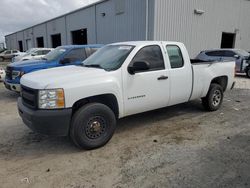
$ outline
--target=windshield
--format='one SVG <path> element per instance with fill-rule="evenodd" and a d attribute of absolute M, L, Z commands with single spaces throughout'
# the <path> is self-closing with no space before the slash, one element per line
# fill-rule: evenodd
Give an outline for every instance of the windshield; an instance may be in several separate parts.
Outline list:
<path fill-rule="evenodd" d="M 235 50 L 235 51 L 238 55 L 248 57 L 250 54 L 247 52 L 243 50 Z"/>
<path fill-rule="evenodd" d="M 65 51 L 66 53 L 66 49 L 62 47 L 59 47 L 55 49 L 50 52 L 45 56 L 44 57 L 43 59 L 50 61 L 52 61 L 57 60 Z"/>
<path fill-rule="evenodd" d="M 83 62 L 83 66 L 89 67 L 93 67 L 100 68 L 104 69 L 108 71 L 116 70 L 121 67 L 125 60 L 133 49 L 134 47 L 135 46 L 123 45 L 110 45 L 102 48 L 95 53 Z"/>

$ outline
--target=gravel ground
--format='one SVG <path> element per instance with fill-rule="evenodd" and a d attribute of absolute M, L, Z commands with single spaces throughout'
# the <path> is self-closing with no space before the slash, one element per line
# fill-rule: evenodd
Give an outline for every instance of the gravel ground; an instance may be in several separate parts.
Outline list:
<path fill-rule="evenodd" d="M 17 113 L 16 102 L 18 94 L 7 91 L 0 82 L 0 187 L 66 187 L 70 188 L 101 187 L 181 187 L 185 188 L 192 187 L 200 188 L 205 187 L 250 187 L 250 118 L 249 114 L 250 106 L 250 80 L 241 75 L 237 80 L 236 89 L 226 94 L 222 108 L 216 112 L 209 113 L 204 111 L 199 100 L 130 117 L 120 120 L 117 130 L 113 138 L 105 147 L 91 151 L 83 151 L 76 148 L 68 138 L 61 138 L 44 136 L 33 133 L 23 124 Z"/>

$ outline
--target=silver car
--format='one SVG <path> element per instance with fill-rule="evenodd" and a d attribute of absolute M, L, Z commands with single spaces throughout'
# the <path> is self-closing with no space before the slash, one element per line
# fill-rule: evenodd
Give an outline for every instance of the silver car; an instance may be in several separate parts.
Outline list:
<path fill-rule="evenodd" d="M 9 60 L 16 56 L 18 56 L 20 53 L 20 51 L 16 50 L 8 50 L 4 51 L 4 52 L 0 54 L 0 61 Z"/>
<path fill-rule="evenodd" d="M 196 59 L 204 61 L 235 61 L 236 63 L 236 72 L 241 73 L 247 73 L 247 75 L 250 79 L 250 54 L 247 52 L 243 50 L 239 49 L 217 49 L 213 50 L 207 50 L 200 52 L 200 53 L 196 58 Z"/>

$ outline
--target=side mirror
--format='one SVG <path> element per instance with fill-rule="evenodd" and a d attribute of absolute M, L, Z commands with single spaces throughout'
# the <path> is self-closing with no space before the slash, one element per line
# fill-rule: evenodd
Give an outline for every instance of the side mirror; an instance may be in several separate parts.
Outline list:
<path fill-rule="evenodd" d="M 69 58 L 64 58 L 66 59 L 62 59 L 60 62 L 60 64 L 64 64 L 62 65 L 67 64 L 71 62 Z"/>
<path fill-rule="evenodd" d="M 240 56 L 238 55 L 234 55 L 234 58 L 239 59 L 240 59 Z"/>
<path fill-rule="evenodd" d="M 149 63 L 145 61 L 137 61 L 133 63 L 128 67 L 128 72 L 132 75 L 133 75 L 137 72 L 146 71 L 150 69 Z"/>

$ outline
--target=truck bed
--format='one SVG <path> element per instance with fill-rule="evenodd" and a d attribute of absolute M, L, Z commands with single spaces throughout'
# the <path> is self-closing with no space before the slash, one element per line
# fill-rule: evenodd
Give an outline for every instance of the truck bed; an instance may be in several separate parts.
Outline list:
<path fill-rule="evenodd" d="M 228 84 L 226 90 L 230 89 L 233 82 L 235 62 L 233 61 L 224 62 L 212 61 L 204 61 L 192 60 L 191 65 L 192 63 L 193 79 L 193 89 L 190 100 L 194 99 L 199 98 L 205 97 L 209 89 L 210 84 L 213 79 L 219 77 L 227 77 L 228 80 L 227 83 Z"/>

